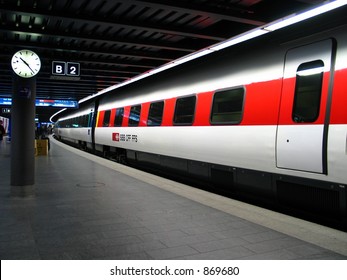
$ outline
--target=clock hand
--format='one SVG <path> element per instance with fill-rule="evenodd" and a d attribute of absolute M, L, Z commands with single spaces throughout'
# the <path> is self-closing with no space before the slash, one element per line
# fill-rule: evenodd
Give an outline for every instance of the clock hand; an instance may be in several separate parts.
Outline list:
<path fill-rule="evenodd" d="M 30 69 L 33 74 L 34 74 L 34 72 L 30 66 L 24 59 L 20 57 L 20 58 L 24 63 L 25 64 L 26 64 L 29 69 Z"/>

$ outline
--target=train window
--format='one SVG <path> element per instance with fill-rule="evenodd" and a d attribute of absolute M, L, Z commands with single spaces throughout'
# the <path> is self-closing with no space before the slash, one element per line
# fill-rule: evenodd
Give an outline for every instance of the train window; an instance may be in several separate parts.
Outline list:
<path fill-rule="evenodd" d="M 108 127 L 110 123 L 110 120 L 111 110 L 107 110 L 106 112 L 105 110 L 103 122 L 103 127 Z"/>
<path fill-rule="evenodd" d="M 319 115 L 322 86 L 323 77 L 324 65 L 323 61 L 317 60 L 301 64 L 298 68 L 296 75 L 296 81 L 294 101 L 293 107 L 292 116 L 293 121 L 298 123 L 307 122 L 312 122 L 316 121 Z"/>
<path fill-rule="evenodd" d="M 214 94 L 212 109 L 210 121 L 211 121 L 211 124 L 236 124 L 240 123 L 242 119 L 244 96 L 245 91 L 243 87 L 235 88 L 218 91 Z"/>
<path fill-rule="evenodd" d="M 79 116 L 77 121 L 78 125 L 78 127 L 84 127 L 83 121 L 83 117 L 85 116 L 81 115 L 83 116 Z"/>
<path fill-rule="evenodd" d="M 83 123 L 83 114 L 81 117 L 80 115 L 77 119 L 78 128 L 79 127 L 83 127 L 84 126 Z"/>
<path fill-rule="evenodd" d="M 148 126 L 160 126 L 162 122 L 163 113 L 164 105 L 164 101 L 158 101 L 160 102 L 155 102 L 150 104 L 149 113 L 147 123 Z"/>
<path fill-rule="evenodd" d="M 83 127 L 82 122 L 82 116 L 78 116 L 76 119 L 77 128 L 78 127 Z"/>
<path fill-rule="evenodd" d="M 83 127 L 88 127 L 88 125 L 89 115 L 84 115 L 83 118 Z"/>
<path fill-rule="evenodd" d="M 129 122 L 129 126 L 138 126 L 140 118 L 141 109 L 141 105 L 134 105 L 136 106 L 132 106 L 130 110 Z"/>
<path fill-rule="evenodd" d="M 87 128 L 88 127 L 92 127 L 93 117 L 94 114 L 93 113 L 89 113 L 88 116 Z"/>
<path fill-rule="evenodd" d="M 72 120 L 72 127 L 74 128 L 78 128 L 79 126 L 78 122 L 78 118 L 76 117 L 75 116 Z"/>
<path fill-rule="evenodd" d="M 116 111 L 116 113 L 114 121 L 114 126 L 122 126 L 122 124 L 124 113 L 124 108 L 117 108 Z"/>
<path fill-rule="evenodd" d="M 179 125 L 190 125 L 193 123 L 195 110 L 196 100 L 196 96 L 190 96 L 188 97 L 178 98 L 176 102 L 176 104 L 174 116 L 174 124 Z"/>

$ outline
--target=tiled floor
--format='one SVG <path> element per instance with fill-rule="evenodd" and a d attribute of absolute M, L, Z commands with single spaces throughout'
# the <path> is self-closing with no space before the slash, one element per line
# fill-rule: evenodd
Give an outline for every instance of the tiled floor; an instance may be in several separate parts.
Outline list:
<path fill-rule="evenodd" d="M 36 196 L 27 198 L 10 197 L 10 157 L 9 144 L 3 141 L 0 150 L 0 175 L 2 179 L 0 185 L 0 259 L 347 259 L 347 233 L 331 231 L 339 237 L 330 236 L 330 231 L 324 232 L 322 239 L 335 244 L 336 252 L 328 249 L 329 245 L 315 245 L 300 238 L 300 234 L 291 236 L 278 230 L 271 229 L 275 219 L 270 216 L 261 216 L 260 222 L 249 220 L 242 217 L 240 204 L 229 199 L 220 197 L 154 176 L 89 155 L 83 155 L 81 151 L 72 152 L 72 148 L 67 149 L 52 139 L 49 156 L 36 157 Z M 307 231 L 300 221 L 297 228 L 303 232 Z M 210 205 L 211 201 L 217 201 L 218 208 Z M 231 215 L 232 210 L 238 215 Z M 293 225 L 287 227 L 292 229 Z"/>

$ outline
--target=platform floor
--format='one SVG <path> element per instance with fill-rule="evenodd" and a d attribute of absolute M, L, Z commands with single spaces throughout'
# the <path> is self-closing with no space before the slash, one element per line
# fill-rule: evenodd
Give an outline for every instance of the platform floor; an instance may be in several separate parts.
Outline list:
<path fill-rule="evenodd" d="M 169 259 L 275 259 L 347 259 L 347 233 L 341 232 L 213 194 L 137 170 L 82 152 L 51 139 L 51 149 L 48 156 L 36 156 L 36 195 L 28 198 L 10 197 L 10 144 L 3 140 L 0 147 L 0 259 Z"/>

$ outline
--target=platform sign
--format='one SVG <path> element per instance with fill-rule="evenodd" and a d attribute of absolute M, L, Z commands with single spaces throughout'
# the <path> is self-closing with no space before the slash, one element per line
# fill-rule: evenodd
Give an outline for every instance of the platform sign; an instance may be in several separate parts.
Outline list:
<path fill-rule="evenodd" d="M 12 105 L 12 98 L 0 98 L 0 105 Z"/>
<path fill-rule="evenodd" d="M 65 75 L 66 73 L 66 62 L 58 61 L 53 61 L 52 64 L 52 74 L 55 75 Z"/>
<path fill-rule="evenodd" d="M 54 107 L 73 108 L 78 108 L 78 106 L 79 106 L 77 101 L 69 100 L 58 100 L 40 99 L 36 99 L 35 105 L 37 106 L 46 107 Z"/>
<path fill-rule="evenodd" d="M 80 63 L 74 62 L 53 61 L 52 61 L 52 75 L 65 76 L 72 76 L 79 77 L 80 75 Z"/>
<path fill-rule="evenodd" d="M 78 108 L 79 106 L 78 101 L 72 100 L 61 100 L 41 99 L 36 99 L 35 102 L 35 106 L 48 107 L 54 107 L 73 108 Z M 12 103 L 12 98 L 0 98 L 0 105 L 11 105 Z"/>
<path fill-rule="evenodd" d="M 67 68 L 66 75 L 71 76 L 79 76 L 80 74 L 80 64 L 75 62 L 67 62 Z"/>

